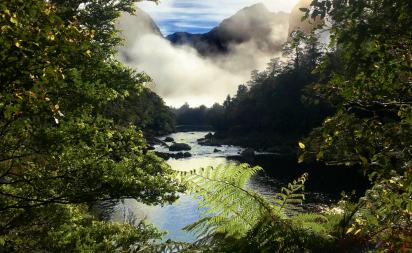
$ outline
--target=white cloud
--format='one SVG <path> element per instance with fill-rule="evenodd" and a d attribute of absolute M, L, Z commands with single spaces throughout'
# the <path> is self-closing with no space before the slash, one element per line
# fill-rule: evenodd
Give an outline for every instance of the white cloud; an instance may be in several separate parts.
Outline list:
<path fill-rule="evenodd" d="M 236 92 L 238 85 L 246 83 L 250 77 L 250 72 L 255 69 L 263 69 L 272 57 L 276 57 L 276 54 L 268 54 L 261 51 L 261 44 L 257 45 L 254 40 L 238 45 L 232 45 L 230 54 L 212 57 L 201 57 L 194 48 L 186 46 L 174 47 L 164 38 L 155 34 L 146 33 L 147 27 L 141 27 L 136 25 L 139 21 L 136 16 L 124 15 L 118 27 L 124 30 L 123 34 L 126 39 L 126 44 L 120 51 L 127 55 L 127 65 L 139 71 L 143 71 L 153 78 L 154 83 L 151 88 L 163 98 L 167 104 L 177 107 L 187 102 L 193 106 L 204 104 L 209 106 L 216 102 L 222 102 L 228 94 L 232 95 Z M 286 40 L 288 29 L 288 22 L 278 23 L 272 27 L 272 33 L 269 40 L 274 44 L 279 45 Z M 230 6 L 235 12 L 246 6 L 234 9 L 238 4 L 239 0 L 231 0 L 221 4 L 220 8 Z M 189 28 L 194 25 L 190 20 L 176 22 L 177 26 Z M 218 8 L 217 0 L 207 1 L 206 7 L 214 6 Z M 216 14 L 208 15 L 208 11 L 202 10 L 206 16 L 215 18 Z M 223 18 L 228 18 L 232 14 L 222 14 Z M 164 0 L 164 4 L 171 3 L 176 1 Z M 164 8 L 157 12 L 167 12 Z M 145 26 L 145 22 L 140 22 L 141 26 Z M 251 0 L 243 0 L 243 2 L 251 2 Z"/>
<path fill-rule="evenodd" d="M 168 105 L 180 106 L 186 102 L 192 105 L 196 105 L 205 104 L 210 105 L 217 101 L 222 102 L 227 94 L 232 93 L 236 90 L 237 85 L 248 79 L 247 76 L 237 74 L 221 68 L 210 60 L 200 57 L 194 49 L 187 47 L 173 47 L 167 40 L 155 35 L 145 35 L 141 39 L 137 40 L 129 52 L 129 55 L 134 61 L 127 63 L 132 67 L 139 70 L 143 70 L 153 78 L 154 82 L 152 89 L 164 98 Z"/>

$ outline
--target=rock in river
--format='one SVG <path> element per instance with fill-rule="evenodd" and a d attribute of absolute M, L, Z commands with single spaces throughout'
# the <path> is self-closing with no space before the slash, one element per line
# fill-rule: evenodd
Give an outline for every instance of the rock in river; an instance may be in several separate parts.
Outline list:
<path fill-rule="evenodd" d="M 255 151 L 253 149 L 249 148 L 245 149 L 245 150 L 241 152 L 241 156 L 245 158 L 253 158 L 255 155 Z"/>
<path fill-rule="evenodd" d="M 163 140 L 166 142 L 174 142 L 174 139 L 171 137 L 167 137 Z"/>
<path fill-rule="evenodd" d="M 177 159 L 190 158 L 192 156 L 191 153 L 187 152 L 172 153 L 168 153 L 156 152 L 156 155 L 166 160 L 170 159 L 171 158 Z"/>
<path fill-rule="evenodd" d="M 169 148 L 169 151 L 186 151 L 191 150 L 191 148 L 188 144 L 184 143 L 176 143 L 172 144 Z"/>
<path fill-rule="evenodd" d="M 203 137 L 206 139 L 212 139 L 213 138 L 213 134 L 209 132 L 208 134 Z"/>

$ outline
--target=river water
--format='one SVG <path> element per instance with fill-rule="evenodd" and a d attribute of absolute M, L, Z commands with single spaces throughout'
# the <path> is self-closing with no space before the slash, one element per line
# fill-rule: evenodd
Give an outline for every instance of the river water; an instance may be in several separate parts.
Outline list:
<path fill-rule="evenodd" d="M 148 206 L 131 199 L 123 200 L 116 208 L 111 220 L 123 222 L 129 217 L 135 217 L 139 219 L 146 219 L 160 229 L 167 232 L 164 238 L 183 242 L 194 242 L 197 238 L 192 234 L 182 230 L 182 228 L 196 221 L 200 218 L 201 210 L 198 209 L 197 200 L 183 193 L 177 202 L 171 205 L 161 206 Z M 180 132 L 169 135 L 177 142 L 189 144 L 193 149 L 189 152 L 193 155 L 191 158 L 175 160 L 170 158 L 167 162 L 173 170 L 184 171 L 188 171 L 209 166 L 217 166 L 223 163 L 233 162 L 230 157 L 239 155 L 243 148 L 234 146 L 225 146 L 217 147 L 221 152 L 214 152 L 216 147 L 206 146 L 202 146 L 197 143 L 197 139 L 204 137 L 208 132 Z M 270 176 L 263 172 L 254 176 L 249 183 L 250 187 L 265 195 L 272 195 L 280 189 L 286 182 L 279 179 L 272 175 Z M 167 148 L 159 145 L 154 148 L 160 152 L 169 152 Z M 163 140 L 164 136 L 159 139 Z M 265 166 L 262 166 L 265 170 Z"/>

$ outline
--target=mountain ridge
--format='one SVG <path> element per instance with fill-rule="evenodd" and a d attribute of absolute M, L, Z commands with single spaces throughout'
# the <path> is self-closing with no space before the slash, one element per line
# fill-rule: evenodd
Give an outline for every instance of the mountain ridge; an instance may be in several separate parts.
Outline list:
<path fill-rule="evenodd" d="M 201 55 L 206 56 L 229 53 L 233 46 L 252 41 L 257 44 L 258 48 L 263 51 L 270 53 L 280 49 L 279 43 L 273 39 L 273 30 L 279 25 L 284 25 L 288 26 L 289 14 L 284 12 L 279 12 L 275 13 L 268 10 L 264 4 L 260 3 L 242 9 L 232 16 L 224 20 L 216 27 L 206 33 L 200 34 L 194 34 L 186 32 L 177 32 L 165 37 L 174 45 L 187 45 L 196 49 Z"/>

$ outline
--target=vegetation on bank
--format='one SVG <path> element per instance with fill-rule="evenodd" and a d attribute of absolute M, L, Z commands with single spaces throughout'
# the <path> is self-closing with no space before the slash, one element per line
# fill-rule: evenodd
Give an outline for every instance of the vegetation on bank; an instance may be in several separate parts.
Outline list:
<path fill-rule="evenodd" d="M 104 111 L 105 116 L 113 119 L 115 124 L 126 126 L 130 124 L 134 125 L 143 132 L 146 138 L 149 137 L 161 136 L 169 134 L 175 131 L 175 117 L 171 109 L 165 105 L 163 100 L 155 93 L 148 88 L 141 85 L 138 90 L 127 90 L 127 96 L 115 99 L 108 104 Z"/>
<path fill-rule="evenodd" d="M 186 252 L 410 252 L 412 243 L 412 165 L 411 161 L 412 149 L 412 18 L 409 12 L 412 8 L 410 0 L 339 0 L 313 1 L 311 9 L 303 9 L 307 16 L 330 18 L 331 43 L 323 55 L 314 37 L 295 32 L 289 44 L 290 65 L 280 66 L 274 60 L 267 71 L 255 73 L 249 86 L 241 86 L 235 98 L 227 100 L 215 122 L 246 131 L 276 130 L 275 135 L 292 133 L 300 150 L 299 161 L 317 160 L 336 165 L 361 165 L 372 182 L 372 186 L 358 201 L 346 196 L 333 208 L 322 213 L 310 214 L 300 211 L 307 174 L 291 183 L 270 200 L 247 188 L 247 180 L 260 169 L 233 165 L 202 169 L 185 173 L 175 173 L 160 159 L 146 149 L 146 143 L 141 131 L 153 127 L 150 123 L 137 127 L 129 124 L 143 121 L 144 115 L 150 114 L 147 122 L 157 122 L 150 115 L 154 111 L 142 111 L 137 107 L 139 118 L 124 117 L 132 100 L 126 100 L 131 96 L 160 105 L 153 94 L 141 99 L 147 77 L 124 67 L 114 59 L 115 48 L 120 41 L 113 26 L 113 21 L 121 11 L 132 11 L 132 1 L 64 1 L 8 0 L 0 4 L 0 85 L 0 250 L 6 252 L 164 252 L 171 248 Z M 120 224 L 103 222 L 89 212 L 90 206 L 97 201 L 134 198 L 148 205 L 175 201 L 182 184 L 202 199 L 203 206 L 209 208 L 203 219 L 186 228 L 199 234 L 199 241 L 192 245 L 170 242 L 154 245 L 161 234 L 148 224 Z M 334 111 L 312 111 L 332 107 Z M 303 132 L 308 138 L 297 141 Z"/>
<path fill-rule="evenodd" d="M 239 86 L 237 92 L 233 97 L 228 96 L 222 105 L 214 104 L 210 109 L 203 106 L 196 108 L 189 108 L 187 104 L 175 110 L 177 124 L 194 125 L 211 125 L 217 133 L 214 139 L 215 143 L 226 143 L 257 148 L 268 148 L 276 146 L 296 146 L 297 141 L 310 133 L 313 128 L 320 126 L 323 120 L 334 111 L 333 106 L 322 100 L 317 100 L 316 103 L 308 104 L 305 100 L 306 93 L 304 89 L 320 78 L 318 74 L 312 74 L 325 53 L 324 48 L 315 35 L 305 36 L 303 32 L 297 31 L 292 34 L 290 40 L 284 47 L 284 57 L 287 61 L 276 58 L 269 62 L 265 71 L 252 71 L 251 80 L 247 84 Z"/>
<path fill-rule="evenodd" d="M 171 202 L 177 199 L 176 191 L 181 189 L 168 166 L 154 154 L 146 152 L 146 142 L 140 130 L 131 124 L 149 121 L 155 116 L 149 114 L 145 120 L 124 122 L 123 115 L 108 109 L 115 102 L 117 110 L 128 110 L 132 115 L 143 108 L 122 108 L 129 94 L 149 94 L 147 100 L 152 101 L 156 96 L 150 94 L 144 87 L 147 77 L 124 67 L 115 60 L 116 47 L 120 41 L 113 24 L 122 11 L 132 11 L 132 1 L 68 1 L 8 0 L 0 2 L 0 223 L 0 252 L 100 252 L 129 251 L 131 245 L 137 249 L 145 247 L 161 234 L 151 226 L 143 224 L 117 224 L 100 221 L 89 212 L 90 206 L 99 201 L 127 198 L 134 198 L 144 203 L 153 204 Z M 160 109 L 165 106 L 159 101 L 153 101 L 152 105 Z"/>

